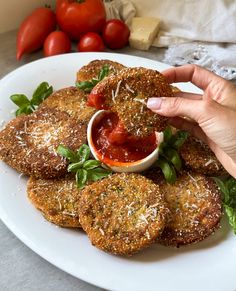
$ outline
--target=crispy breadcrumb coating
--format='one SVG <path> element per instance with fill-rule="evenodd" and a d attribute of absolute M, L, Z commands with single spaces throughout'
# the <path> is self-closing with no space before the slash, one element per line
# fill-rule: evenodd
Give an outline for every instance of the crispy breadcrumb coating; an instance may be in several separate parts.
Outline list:
<path fill-rule="evenodd" d="M 165 224 L 168 211 L 164 199 L 157 186 L 153 182 L 138 174 L 127 174 L 123 173 L 113 175 L 86 187 L 82 192 L 79 207 L 80 223 L 88 235 L 93 245 L 107 252 L 119 255 L 131 255 L 148 246 L 160 236 Z"/>
<path fill-rule="evenodd" d="M 19 116 L 9 122 L 5 128 L 0 133 L 0 158 L 9 165 L 23 174 L 40 178 L 53 178 L 62 176 L 67 173 L 67 160 L 57 153 L 57 147 L 61 144 L 73 150 L 78 149 L 82 144 L 86 143 L 86 125 L 72 118 L 65 112 L 59 110 L 47 108 L 42 108 L 29 115 Z"/>
<path fill-rule="evenodd" d="M 38 179 L 31 177 L 30 178 L 27 184 L 27 190 L 28 196 L 33 205 L 40 211 L 41 211 L 45 219 L 59 226 L 66 227 L 77 228 L 81 227 L 79 220 L 78 209 L 78 201 L 80 197 L 81 193 L 76 184 L 74 177 L 68 176 L 60 179 Z"/>

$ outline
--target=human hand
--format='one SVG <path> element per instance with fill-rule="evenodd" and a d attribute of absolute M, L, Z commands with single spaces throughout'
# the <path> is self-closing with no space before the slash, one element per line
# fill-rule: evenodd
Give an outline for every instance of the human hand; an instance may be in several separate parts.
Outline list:
<path fill-rule="evenodd" d="M 190 81 L 203 90 L 203 95 L 183 92 L 176 93 L 174 97 L 149 98 L 147 105 L 152 111 L 164 116 L 171 117 L 170 121 L 175 127 L 189 131 L 195 136 L 207 143 L 227 171 L 236 178 L 236 86 L 220 77 L 198 66 L 192 65 L 187 65 L 181 67 L 168 69 L 162 73 L 166 78 L 169 83 L 178 82 L 186 82 Z M 184 119 L 183 117 L 189 118 L 190 120 Z"/>

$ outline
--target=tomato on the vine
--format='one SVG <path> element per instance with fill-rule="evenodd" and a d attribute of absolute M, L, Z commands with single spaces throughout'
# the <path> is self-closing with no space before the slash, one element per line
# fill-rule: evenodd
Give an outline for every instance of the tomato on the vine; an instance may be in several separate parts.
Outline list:
<path fill-rule="evenodd" d="M 78 51 L 83 52 L 90 52 L 94 51 L 95 52 L 99 52 L 104 51 L 105 47 L 105 46 L 101 37 L 99 34 L 92 32 L 88 32 L 90 33 L 85 34 L 80 40 L 77 46 Z"/>
<path fill-rule="evenodd" d="M 105 24 L 106 18 L 106 14 L 104 5 L 102 0 L 57 0 L 56 5 L 56 11 L 57 21 L 60 28 L 63 31 L 73 40 L 78 40 L 84 34 L 88 32 L 101 32 Z"/>
<path fill-rule="evenodd" d="M 59 54 L 66 53 L 70 52 L 71 48 L 71 42 L 67 35 L 64 32 L 60 31 L 55 31 L 51 33 L 50 33 L 46 39 L 44 43 L 44 56 L 50 56 Z"/>
<path fill-rule="evenodd" d="M 105 26 L 103 30 L 103 38 L 105 43 L 109 48 L 114 49 L 119 49 L 124 47 L 128 42 L 130 34 L 130 31 L 128 27 L 123 21 L 116 19 L 112 19 L 107 21 Z"/>

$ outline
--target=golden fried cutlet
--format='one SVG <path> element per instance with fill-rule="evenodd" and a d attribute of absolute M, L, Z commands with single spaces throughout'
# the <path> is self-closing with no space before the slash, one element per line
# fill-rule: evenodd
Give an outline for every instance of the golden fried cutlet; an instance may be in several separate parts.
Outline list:
<path fill-rule="evenodd" d="M 40 178 L 53 178 L 63 176 L 67 171 L 67 162 L 62 156 L 57 153 L 57 147 L 61 144 L 66 146 L 73 150 L 78 149 L 82 144 L 86 143 L 86 125 L 72 118 L 65 112 L 59 110 L 47 108 L 42 108 L 29 115 L 19 116 L 9 122 L 5 128 L 5 129 L 0 132 L 0 158 L 9 165 L 18 171 L 24 174 Z"/>
<path fill-rule="evenodd" d="M 198 242 L 204 239 L 210 235 L 219 227 L 222 214 L 222 205 L 220 192 L 212 179 L 206 176 L 192 172 L 183 172 L 181 176 L 179 176 L 175 184 L 170 185 L 165 182 L 158 169 L 151 169 L 144 175 L 159 185 L 161 191 L 164 195 L 171 213 L 169 217 L 169 221 L 160 237 L 158 238 L 157 242 L 169 246 L 180 246 Z"/>
<path fill-rule="evenodd" d="M 112 75 L 99 82 L 93 89 L 90 96 L 100 96 L 103 101 L 103 107 L 110 109 L 117 113 L 125 128 L 129 133 L 135 136 L 140 137 L 148 136 L 155 131 L 163 131 L 166 126 L 167 118 L 154 113 L 146 107 L 146 103 L 149 97 L 173 96 L 172 90 L 169 84 L 167 83 L 162 74 L 157 71 L 140 67 L 136 68 L 128 68 L 123 70 L 117 75 Z"/>
<path fill-rule="evenodd" d="M 64 227 L 71 227 L 76 228 L 81 227 L 79 220 L 78 211 L 78 201 L 82 191 L 78 189 L 74 177 L 67 176 L 61 179 L 36 179 L 31 176 L 27 184 L 27 191 L 29 199 L 36 208 L 41 211 L 45 219 L 57 225 Z"/>
<path fill-rule="evenodd" d="M 67 112 L 70 116 L 82 121 L 87 122 L 88 124 L 88 122 L 92 116 L 96 111 L 95 108 L 86 105 L 87 99 L 87 95 L 82 90 L 78 89 L 75 87 L 67 87 L 69 88 L 64 88 L 59 90 L 55 92 L 46 99 L 41 103 L 40 108 L 44 106 L 51 108 L 55 108 L 59 110 Z"/>
<path fill-rule="evenodd" d="M 178 93 L 182 91 L 177 87 L 172 85 L 171 85 L 170 86 L 173 93 Z"/>
<path fill-rule="evenodd" d="M 159 191 L 159 187 L 149 180 L 138 174 L 115 174 L 85 187 L 82 193 L 79 205 L 80 222 L 83 228 L 88 235 L 93 245 L 107 252 L 119 255 L 131 255 L 146 247 L 156 240 L 160 235 L 165 225 L 168 210 L 165 203 L 163 196 Z"/>
<path fill-rule="evenodd" d="M 207 145 L 193 136 L 189 136 L 188 138 L 180 150 L 180 154 L 182 158 L 184 161 L 186 167 L 195 171 L 202 174 L 211 175 L 222 175 L 226 173 L 226 172 L 221 164 L 217 159 L 215 155 L 211 150 L 208 145 Z"/>
<path fill-rule="evenodd" d="M 88 65 L 83 66 L 77 73 L 77 81 L 88 81 L 92 79 L 93 78 L 97 78 L 99 74 L 101 69 L 106 65 L 108 66 L 109 70 L 109 75 L 112 74 L 116 75 L 119 71 L 127 67 L 117 62 L 108 60 L 93 60 L 95 61 L 91 61 Z"/>

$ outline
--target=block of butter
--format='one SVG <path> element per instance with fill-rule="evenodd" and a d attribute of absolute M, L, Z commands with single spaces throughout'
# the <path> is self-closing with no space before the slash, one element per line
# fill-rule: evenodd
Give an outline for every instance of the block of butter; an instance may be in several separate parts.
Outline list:
<path fill-rule="evenodd" d="M 131 24 L 130 28 L 131 32 L 129 40 L 129 43 L 131 47 L 142 50 L 148 50 L 157 35 L 159 29 L 160 19 L 152 17 L 134 17 Z"/>

